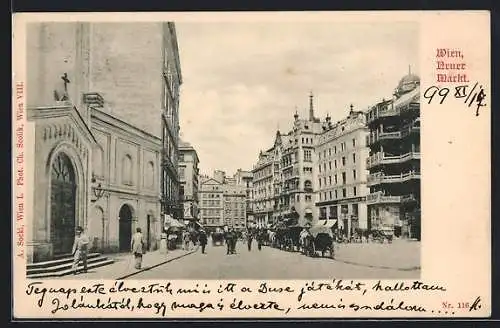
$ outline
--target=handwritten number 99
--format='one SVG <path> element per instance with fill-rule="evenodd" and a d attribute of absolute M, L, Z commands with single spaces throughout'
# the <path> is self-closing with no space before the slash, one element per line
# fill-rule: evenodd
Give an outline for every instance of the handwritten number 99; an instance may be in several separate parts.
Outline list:
<path fill-rule="evenodd" d="M 439 104 L 442 104 L 448 95 L 450 91 L 448 88 L 440 88 L 436 86 L 432 86 L 425 90 L 423 97 L 428 100 L 429 105 L 436 95 L 436 94 L 441 97 Z"/>

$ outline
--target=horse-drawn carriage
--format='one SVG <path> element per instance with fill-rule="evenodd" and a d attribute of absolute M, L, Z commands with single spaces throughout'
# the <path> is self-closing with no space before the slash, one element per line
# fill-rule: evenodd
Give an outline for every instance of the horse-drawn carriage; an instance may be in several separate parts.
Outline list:
<path fill-rule="evenodd" d="M 317 256 L 317 252 L 320 252 L 322 257 L 324 257 L 326 252 L 330 258 L 335 259 L 335 252 L 334 235 L 331 227 L 318 225 L 319 226 L 314 226 L 309 229 L 309 233 L 305 239 L 304 251 L 306 255 L 313 257 Z"/>
<path fill-rule="evenodd" d="M 212 245 L 215 246 L 220 246 L 224 245 L 224 233 L 221 231 L 215 231 L 214 233 L 213 231 L 211 238 L 212 236 Z"/>

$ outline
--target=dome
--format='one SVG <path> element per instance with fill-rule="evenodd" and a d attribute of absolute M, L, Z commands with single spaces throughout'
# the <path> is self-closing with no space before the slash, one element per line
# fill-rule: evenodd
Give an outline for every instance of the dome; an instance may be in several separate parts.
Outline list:
<path fill-rule="evenodd" d="M 399 82 L 395 92 L 396 97 L 398 97 L 406 93 L 411 91 L 417 87 L 420 83 L 420 77 L 414 74 L 413 75 L 410 68 L 409 71 L 407 75 L 403 76 Z"/>
<path fill-rule="evenodd" d="M 420 77 L 414 74 L 410 73 L 401 78 L 401 79 L 398 85 L 398 87 L 400 87 L 404 85 L 413 84 L 419 84 L 420 82 Z"/>

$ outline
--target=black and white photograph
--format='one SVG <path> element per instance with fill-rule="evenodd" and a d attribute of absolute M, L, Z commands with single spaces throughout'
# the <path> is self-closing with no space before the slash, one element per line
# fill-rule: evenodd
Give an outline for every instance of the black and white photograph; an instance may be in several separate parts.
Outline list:
<path fill-rule="evenodd" d="M 86 22 L 36 22 L 27 26 L 27 85 L 28 121 L 35 125 L 34 213 L 27 238 L 27 278 L 70 279 L 317 279 L 331 277 L 367 279 L 418 278 L 420 274 L 420 88 L 418 48 L 418 22 L 357 23 L 222 23 L 128 22 L 112 23 Z"/>
<path fill-rule="evenodd" d="M 12 183 L 13 191 L 12 286 L 15 317 L 63 319 L 88 318 L 154 319 L 333 318 L 481 317 L 491 312 L 490 112 L 489 12 L 398 12 L 192 13 L 51 13 L 16 15 L 14 21 Z"/>

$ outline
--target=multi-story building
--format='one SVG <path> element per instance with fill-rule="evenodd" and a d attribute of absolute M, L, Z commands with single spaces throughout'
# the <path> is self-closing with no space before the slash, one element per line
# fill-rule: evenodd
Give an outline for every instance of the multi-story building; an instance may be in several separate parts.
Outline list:
<path fill-rule="evenodd" d="M 320 119 L 314 116 L 313 96 L 311 92 L 309 107 L 309 115 L 307 119 L 300 119 L 299 114 L 295 112 L 293 127 L 287 134 L 276 133 L 273 147 L 259 154 L 259 159 L 253 170 L 254 214 L 258 225 L 269 225 L 284 220 L 289 224 L 296 224 L 303 225 L 308 222 L 312 224 L 313 218 L 317 215 L 314 200 L 314 164 L 313 166 L 316 139 L 324 130 L 325 123 L 321 123 Z"/>
<path fill-rule="evenodd" d="M 287 135 L 286 140 L 282 140 L 281 160 L 280 164 L 282 177 L 282 187 L 280 200 L 283 216 L 289 223 L 303 225 L 307 223 L 312 224 L 314 219 L 317 215 L 314 197 L 314 172 L 315 146 L 318 135 L 322 133 L 324 125 L 314 114 L 313 97 L 311 92 L 309 99 L 309 117 L 306 119 L 300 119 L 298 113 L 295 113 L 293 128 Z"/>
<path fill-rule="evenodd" d="M 393 99 L 379 103 L 371 108 L 367 114 L 367 121 L 370 131 L 368 142 L 370 149 L 370 156 L 367 160 L 367 166 L 370 172 L 367 182 L 371 193 L 367 196 L 368 210 L 368 229 L 373 230 L 383 229 L 391 231 L 397 236 L 420 239 L 420 81 L 419 77 L 410 73 L 401 79 L 394 94 Z"/>
<path fill-rule="evenodd" d="M 208 232 L 214 232 L 218 227 L 220 228 L 224 226 L 224 189 L 222 183 L 212 178 L 204 178 L 201 182 L 201 186 L 199 191 L 200 199 L 200 213 L 199 217 L 201 222 L 206 228 Z"/>
<path fill-rule="evenodd" d="M 198 221 L 199 203 L 199 168 L 198 166 L 200 162 L 196 151 L 192 145 L 186 142 L 181 141 L 179 148 L 179 173 L 180 185 L 179 192 L 181 201 L 183 201 L 183 219 L 185 224 L 187 224 L 191 221 Z"/>
<path fill-rule="evenodd" d="M 145 232 L 149 248 L 155 248 L 160 234 L 162 216 L 159 201 L 161 191 L 167 189 L 172 204 L 178 196 L 177 159 L 178 119 L 178 89 L 181 82 L 179 61 L 174 24 L 157 22 L 135 23 L 43 22 L 29 24 L 27 34 L 27 89 L 28 123 L 26 129 L 35 136 L 31 151 L 35 170 L 26 174 L 35 182 L 29 199 L 33 199 L 33 221 L 27 233 L 28 261 L 39 261 L 70 253 L 75 227 L 79 225 L 87 229 L 94 250 L 128 250 L 132 232 L 139 225 Z M 173 174 L 162 174 L 162 150 L 166 150 L 163 163 L 169 163 Z M 163 80 L 157 78 L 163 71 L 167 76 Z M 168 128 L 163 127 L 161 117 L 168 122 Z"/>
<path fill-rule="evenodd" d="M 241 230 L 245 229 L 246 225 L 246 190 L 245 186 L 238 185 L 230 183 L 232 184 L 223 184 L 224 194 L 223 192 L 224 206 L 224 225 L 228 227 L 234 228 L 237 230 Z"/>
<path fill-rule="evenodd" d="M 369 192 L 366 184 L 367 176 L 366 161 L 369 153 L 369 149 L 366 144 L 366 139 L 368 132 L 366 125 L 365 113 L 361 111 L 354 111 L 352 104 L 349 114 L 345 119 L 331 125 L 331 117 L 326 118 L 327 126 L 324 132 L 318 137 L 316 145 L 316 153 L 315 170 L 317 177 L 315 181 L 316 199 L 316 205 L 319 209 L 319 220 L 329 220 L 333 226 L 336 222 L 338 230 L 349 238 L 355 230 L 368 231 L 366 196 Z"/>
<path fill-rule="evenodd" d="M 161 23 L 162 36 L 163 37 L 153 40 L 161 46 L 159 68 L 156 72 L 155 78 L 152 78 L 153 81 L 161 80 L 160 89 L 157 95 L 161 95 L 161 106 L 162 110 L 161 121 L 162 158 L 161 191 L 161 195 L 162 213 L 170 215 L 177 219 L 181 219 L 183 215 L 184 205 L 179 196 L 179 191 L 180 183 L 178 173 L 179 141 L 179 101 L 180 97 L 179 93 L 182 79 L 175 25 L 174 23 Z M 141 61 L 146 59 L 138 55 L 137 60 Z M 158 73 L 161 73 L 161 79 L 157 79 Z M 150 85 L 150 80 L 143 85 Z M 138 115 L 142 115 L 142 111 L 138 111 Z"/>
<path fill-rule="evenodd" d="M 258 160 L 252 171 L 253 181 L 252 179 L 253 199 L 253 204 L 254 224 L 259 227 L 267 227 L 272 222 L 274 202 L 273 177 L 274 172 L 273 167 L 275 161 L 273 148 L 272 148 L 264 152 L 260 152 Z"/>
<path fill-rule="evenodd" d="M 234 176 L 236 185 L 245 187 L 246 199 L 246 206 L 245 204 L 246 217 L 245 226 L 248 226 L 249 223 L 254 223 L 253 211 L 252 207 L 253 201 L 253 183 L 252 185 L 253 176 L 252 172 L 238 169 Z"/>

